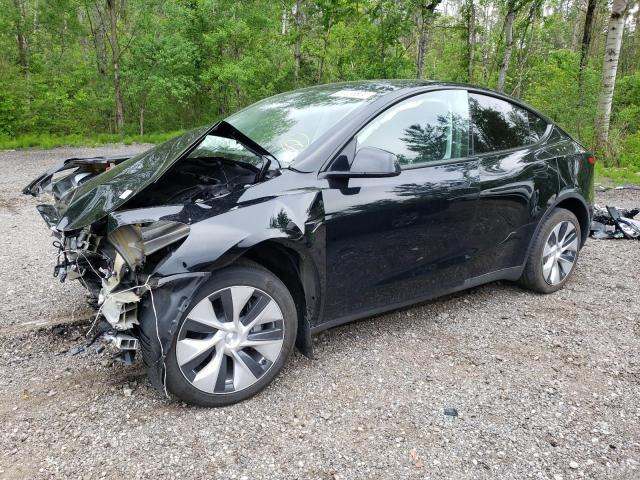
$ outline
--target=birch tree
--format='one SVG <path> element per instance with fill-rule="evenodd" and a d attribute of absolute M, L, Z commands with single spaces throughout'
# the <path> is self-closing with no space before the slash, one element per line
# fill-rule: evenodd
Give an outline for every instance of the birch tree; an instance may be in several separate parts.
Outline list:
<path fill-rule="evenodd" d="M 518 13 L 530 0 L 507 0 L 507 8 L 503 27 L 504 49 L 500 64 L 496 89 L 500 91 L 504 91 L 505 83 L 513 51 L 513 46 L 514 42 L 513 35 L 513 28 L 514 22 Z"/>
<path fill-rule="evenodd" d="M 604 55 L 601 88 L 597 106 L 595 124 L 595 137 L 594 148 L 599 151 L 607 148 L 609 138 L 610 120 L 615 84 L 617 70 L 624 29 L 625 16 L 629 7 L 629 0 L 614 0 L 612 5 L 611 12 L 609 17 Z"/>

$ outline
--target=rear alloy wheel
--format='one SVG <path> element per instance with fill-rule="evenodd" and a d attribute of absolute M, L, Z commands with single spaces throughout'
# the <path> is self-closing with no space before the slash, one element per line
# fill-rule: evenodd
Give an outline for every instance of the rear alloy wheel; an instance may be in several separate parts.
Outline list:
<path fill-rule="evenodd" d="M 186 403 L 204 406 L 222 406 L 247 399 L 268 385 L 281 369 L 293 346 L 297 324 L 296 310 L 291 296 L 282 282 L 270 272 L 257 266 L 229 268 L 215 274 L 213 280 L 204 285 L 182 320 L 167 362 L 167 388 Z"/>
<path fill-rule="evenodd" d="M 520 283 L 527 288 L 543 293 L 551 293 L 561 288 L 566 282 L 574 270 L 579 254 L 581 238 L 581 232 L 579 222 L 573 213 L 565 209 L 557 208 L 543 221 L 534 239 Z"/>
<path fill-rule="evenodd" d="M 542 259 L 542 271 L 545 281 L 550 285 L 558 285 L 571 273 L 577 259 L 578 251 L 578 239 L 576 229 L 570 221 L 564 221 L 557 224 L 549 235 L 544 245 Z"/>

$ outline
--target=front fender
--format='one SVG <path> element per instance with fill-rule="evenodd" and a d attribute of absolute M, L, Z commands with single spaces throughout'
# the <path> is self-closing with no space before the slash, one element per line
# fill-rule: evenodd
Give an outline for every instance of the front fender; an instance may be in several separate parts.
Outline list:
<path fill-rule="evenodd" d="M 320 191 L 306 190 L 277 197 L 260 199 L 254 203 L 242 204 L 226 212 L 192 224 L 189 236 L 180 246 L 161 261 L 155 268 L 154 275 L 161 276 L 200 271 L 212 271 L 228 264 L 248 249 L 266 240 L 283 240 L 309 246 L 316 242 L 314 232 L 324 219 Z"/>

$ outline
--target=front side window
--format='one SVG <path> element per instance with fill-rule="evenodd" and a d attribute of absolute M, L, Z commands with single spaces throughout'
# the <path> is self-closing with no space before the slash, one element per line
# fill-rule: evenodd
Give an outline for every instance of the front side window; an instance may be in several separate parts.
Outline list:
<path fill-rule="evenodd" d="M 470 112 L 473 125 L 473 137 L 474 153 L 478 154 L 511 149 L 533 144 L 540 139 L 547 127 L 546 122 L 527 110 L 511 103 L 497 98 L 485 95 L 469 93 Z"/>
<path fill-rule="evenodd" d="M 399 103 L 382 113 L 366 126 L 357 136 L 357 149 L 364 147 L 376 147 L 395 154 L 403 168 L 425 164 L 432 162 L 467 157 L 469 152 L 469 120 L 467 92 L 463 90 L 452 90 L 430 92 L 412 97 Z"/>

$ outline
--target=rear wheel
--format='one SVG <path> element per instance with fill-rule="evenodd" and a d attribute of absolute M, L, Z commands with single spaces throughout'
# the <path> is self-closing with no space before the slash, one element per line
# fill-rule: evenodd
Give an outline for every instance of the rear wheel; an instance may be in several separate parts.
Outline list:
<path fill-rule="evenodd" d="M 200 288 L 189 310 L 183 315 L 166 362 L 166 384 L 169 391 L 187 403 L 207 407 L 228 405 L 250 398 L 268 385 L 281 370 L 293 347 L 297 326 L 297 315 L 294 301 L 284 284 L 271 272 L 256 265 L 247 266 L 243 265 L 222 270 Z"/>
<path fill-rule="evenodd" d="M 573 213 L 565 209 L 557 208 L 544 220 L 535 238 L 522 276 L 519 282 L 526 287 L 542 293 L 551 293 L 561 288 L 569 280 L 577 262 L 580 248 L 581 234 L 579 222 Z"/>

